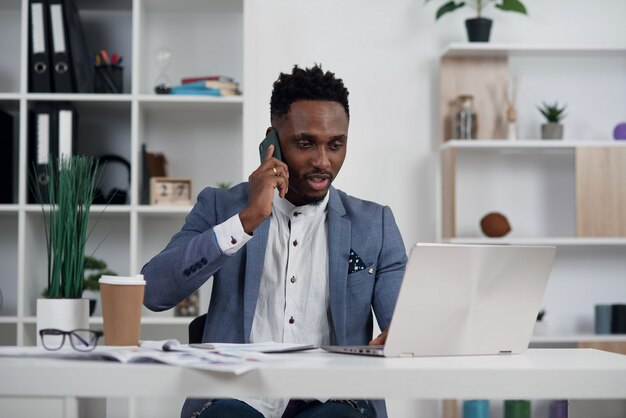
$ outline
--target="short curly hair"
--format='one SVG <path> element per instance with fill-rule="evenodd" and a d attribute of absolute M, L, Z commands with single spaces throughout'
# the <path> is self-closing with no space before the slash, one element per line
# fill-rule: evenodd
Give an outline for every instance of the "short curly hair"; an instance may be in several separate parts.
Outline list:
<path fill-rule="evenodd" d="M 299 100 L 319 100 L 339 102 L 343 106 L 349 121 L 349 110 L 348 97 L 349 93 L 342 80 L 338 78 L 335 78 L 335 74 L 329 71 L 324 72 L 321 66 L 317 64 L 312 67 L 303 69 L 294 64 L 294 66 L 291 74 L 281 73 L 278 78 L 274 83 L 270 103 L 270 114 L 272 119 L 277 118 L 282 118 L 288 115 L 292 104 Z"/>

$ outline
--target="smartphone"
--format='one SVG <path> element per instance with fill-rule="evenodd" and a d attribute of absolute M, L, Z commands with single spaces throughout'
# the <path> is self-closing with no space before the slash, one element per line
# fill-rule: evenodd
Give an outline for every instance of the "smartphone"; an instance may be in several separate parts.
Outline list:
<path fill-rule="evenodd" d="M 265 156 L 270 145 L 274 145 L 273 157 L 277 158 L 278 160 L 283 161 L 282 156 L 279 140 L 278 133 L 273 127 L 270 131 L 260 144 L 259 149 L 261 163 L 263 163 Z"/>

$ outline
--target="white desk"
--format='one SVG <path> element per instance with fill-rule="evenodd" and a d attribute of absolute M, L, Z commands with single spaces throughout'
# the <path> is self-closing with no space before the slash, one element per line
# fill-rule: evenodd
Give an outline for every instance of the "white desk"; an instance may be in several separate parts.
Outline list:
<path fill-rule="evenodd" d="M 525 355 L 394 359 L 387 359 L 325 353 L 318 351 L 279 355 L 289 360 L 275 364 L 269 364 L 240 376 L 153 364 L 123 364 L 106 362 L 13 358 L 0 358 L 0 396 L 166 397 L 179 396 L 212 397 L 253 396 L 285 397 L 382 398 L 386 397 L 421 399 L 467 398 L 598 399 L 626 399 L 626 356 L 589 349 L 530 349 Z"/>

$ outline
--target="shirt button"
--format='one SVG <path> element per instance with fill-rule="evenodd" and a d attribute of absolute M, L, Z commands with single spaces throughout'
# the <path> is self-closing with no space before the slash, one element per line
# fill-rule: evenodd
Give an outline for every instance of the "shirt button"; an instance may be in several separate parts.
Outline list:
<path fill-rule="evenodd" d="M 289 319 L 288 323 L 289 321 L 289 324 L 293 324 L 295 321 L 293 317 L 293 316 Z"/>
<path fill-rule="evenodd" d="M 290 280 L 292 282 L 290 283 L 295 283 L 296 281 L 296 280 L 295 276 L 292 276 Z"/>
<path fill-rule="evenodd" d="M 295 241 L 294 239 L 293 244 L 294 247 L 298 245 L 298 241 L 296 239 Z"/>
<path fill-rule="evenodd" d="M 297 211 L 293 213 L 294 217 L 296 217 L 300 215 L 301 213 L 302 212 L 297 212 Z"/>
<path fill-rule="evenodd" d="M 374 269 L 372 268 L 371 267 L 368 271 L 369 274 L 373 274 L 374 273 Z"/>

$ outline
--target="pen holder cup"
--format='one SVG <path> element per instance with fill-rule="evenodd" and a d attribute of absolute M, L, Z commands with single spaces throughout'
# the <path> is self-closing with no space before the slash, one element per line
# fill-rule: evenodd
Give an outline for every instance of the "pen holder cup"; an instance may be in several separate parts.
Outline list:
<path fill-rule="evenodd" d="M 95 67 L 94 84 L 94 89 L 95 93 L 116 93 L 118 94 L 123 93 L 123 67 L 115 65 L 101 65 Z"/>

